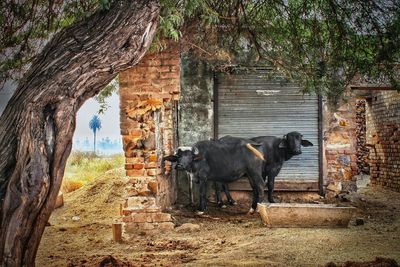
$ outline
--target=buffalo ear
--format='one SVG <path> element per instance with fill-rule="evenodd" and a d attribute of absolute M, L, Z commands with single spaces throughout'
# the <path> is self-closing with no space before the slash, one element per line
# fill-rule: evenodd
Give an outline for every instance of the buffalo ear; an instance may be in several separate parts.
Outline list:
<path fill-rule="evenodd" d="M 279 144 L 278 147 L 281 148 L 287 148 L 287 143 L 286 139 L 282 139 Z"/>
<path fill-rule="evenodd" d="M 307 140 L 302 140 L 301 145 L 305 147 L 312 146 L 314 145 L 309 141 Z"/>
<path fill-rule="evenodd" d="M 193 148 L 192 146 L 192 151 L 193 155 L 197 155 L 195 156 L 199 155 L 199 150 L 195 145 Z"/>
<path fill-rule="evenodd" d="M 165 161 L 166 160 L 171 162 L 175 162 L 178 161 L 178 157 L 175 155 L 168 155 L 170 156 L 166 156 L 162 159 Z"/>

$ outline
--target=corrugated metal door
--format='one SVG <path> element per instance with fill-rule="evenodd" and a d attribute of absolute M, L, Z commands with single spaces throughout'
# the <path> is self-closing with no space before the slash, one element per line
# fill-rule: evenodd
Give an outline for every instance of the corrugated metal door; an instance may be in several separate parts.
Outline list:
<path fill-rule="evenodd" d="M 303 134 L 304 138 L 312 142 L 314 147 L 302 147 L 302 154 L 294 157 L 285 163 L 277 179 L 288 181 L 305 181 L 318 182 L 319 175 L 318 120 L 318 96 L 302 95 L 298 85 L 286 81 L 282 77 L 276 76 L 270 77 L 269 70 L 259 69 L 251 72 L 237 71 L 231 74 L 219 73 L 216 78 L 217 99 L 216 120 L 218 137 L 229 135 L 243 137 L 251 137 L 267 135 L 280 136 L 292 131 L 297 131 Z"/>

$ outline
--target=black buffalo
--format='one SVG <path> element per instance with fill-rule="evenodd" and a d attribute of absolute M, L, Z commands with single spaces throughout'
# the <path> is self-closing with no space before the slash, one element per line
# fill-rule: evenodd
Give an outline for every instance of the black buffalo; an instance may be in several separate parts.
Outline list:
<path fill-rule="evenodd" d="M 232 205 L 237 205 L 237 203 L 232 197 L 229 191 L 229 189 L 228 184 L 224 183 L 216 182 L 214 181 L 213 183 L 215 191 L 216 202 L 218 207 L 222 208 L 226 208 L 226 206 L 223 201 L 222 198 L 221 192 L 223 191 L 224 192 L 227 199 L 228 204 L 234 206 Z M 187 150 L 191 150 L 191 147 L 180 147 L 175 155 L 172 155 L 164 157 L 164 161 L 165 160 L 173 162 L 177 162 L 178 157 L 182 152 L 183 151 Z M 190 191 L 192 191 L 192 178 L 191 176 L 190 187 Z M 175 164 L 175 169 L 179 169 L 179 165 Z"/>
<path fill-rule="evenodd" d="M 263 163 L 262 176 L 265 182 L 267 175 L 268 177 L 267 183 L 268 191 L 268 200 L 270 203 L 274 203 L 273 194 L 275 178 L 279 173 L 281 169 L 284 162 L 290 159 L 294 156 L 302 153 L 301 148 L 302 146 L 306 147 L 314 145 L 308 140 L 303 140 L 303 135 L 298 132 L 290 132 L 281 138 L 273 136 L 262 136 L 251 138 L 251 140 L 262 144 L 262 151 L 265 156 L 265 162 Z"/>
<path fill-rule="evenodd" d="M 178 149 L 176 154 L 171 156 L 165 157 L 165 160 L 176 161 L 178 168 L 182 168 L 191 174 L 196 182 L 200 184 L 199 189 L 200 197 L 199 210 L 202 214 L 206 209 L 206 199 L 207 181 L 213 181 L 221 183 L 230 183 L 244 176 L 247 176 L 252 187 L 253 193 L 252 212 L 256 209 L 257 203 L 262 202 L 264 195 L 263 189 L 264 187 L 264 182 L 261 175 L 264 158 L 262 153 L 255 149 L 262 145 L 248 139 L 230 137 L 225 137 L 224 142 L 216 141 L 203 141 L 197 142 L 194 146 L 189 149 Z"/>

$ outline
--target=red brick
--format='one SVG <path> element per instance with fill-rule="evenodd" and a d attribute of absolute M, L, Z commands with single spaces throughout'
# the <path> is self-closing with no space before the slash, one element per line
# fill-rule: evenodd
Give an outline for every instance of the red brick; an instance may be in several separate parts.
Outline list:
<path fill-rule="evenodd" d="M 127 80 L 128 78 L 129 72 L 132 70 L 125 70 L 127 71 L 120 72 L 119 75 L 119 79 L 120 83 L 121 81 L 123 82 Z"/>
<path fill-rule="evenodd" d="M 150 190 L 144 189 L 146 190 L 139 191 L 138 194 L 140 196 L 148 196 L 152 195 L 152 192 Z"/>
<path fill-rule="evenodd" d="M 165 100 L 170 100 L 172 98 L 172 94 L 168 92 L 169 93 L 165 93 L 161 92 L 159 94 L 158 92 L 155 96 L 155 97 Z"/>
<path fill-rule="evenodd" d="M 124 217 L 123 216 L 122 221 L 126 223 L 128 222 L 132 222 L 132 218 L 130 217 Z"/>
<path fill-rule="evenodd" d="M 162 92 L 165 93 L 167 93 L 171 95 L 173 93 L 179 93 L 180 91 L 180 87 L 179 85 L 175 85 L 163 84 L 162 88 Z"/>
<path fill-rule="evenodd" d="M 167 213 L 153 213 L 152 215 L 151 213 L 152 219 L 152 221 L 155 222 L 169 222 L 173 219 L 171 219 L 171 215 Z"/>
<path fill-rule="evenodd" d="M 145 66 L 160 66 L 161 64 L 161 60 L 159 59 L 153 59 L 151 60 L 145 61 L 142 63 L 144 67 Z"/>
<path fill-rule="evenodd" d="M 137 177 L 138 176 L 144 176 L 145 172 L 145 170 L 144 169 L 140 170 L 136 170 L 135 169 L 131 170 L 126 170 L 126 175 L 129 176 Z"/>
<path fill-rule="evenodd" d="M 130 132 L 130 136 L 133 137 L 141 137 L 142 135 L 142 130 L 131 130 Z"/>
<path fill-rule="evenodd" d="M 125 164 L 125 170 L 129 170 L 133 169 L 133 164 Z"/>
<path fill-rule="evenodd" d="M 146 169 L 151 168 L 157 168 L 158 166 L 159 165 L 155 162 L 149 162 L 151 163 L 147 163 L 145 166 Z"/>
<path fill-rule="evenodd" d="M 148 186 L 147 184 L 149 190 L 155 195 L 157 195 L 158 191 L 158 182 L 156 180 L 152 180 L 148 182 Z"/>
<path fill-rule="evenodd" d="M 131 210 L 123 209 L 122 212 L 123 215 L 127 216 L 131 214 L 133 212 Z"/>
<path fill-rule="evenodd" d="M 143 229 L 144 230 L 151 230 L 155 228 L 155 225 L 151 223 L 145 222 L 147 223 L 139 224 L 138 223 L 139 228 Z"/>
<path fill-rule="evenodd" d="M 149 162 L 157 162 L 158 159 L 156 154 L 153 154 L 149 156 L 148 159 Z"/>
<path fill-rule="evenodd" d="M 180 80 L 178 79 L 167 79 L 169 80 L 164 80 L 166 81 L 166 85 L 168 85 L 174 87 L 180 87 Z"/>
<path fill-rule="evenodd" d="M 140 90 L 142 92 L 158 93 L 162 93 L 162 87 L 160 86 L 149 86 L 145 87 L 141 87 Z"/>
<path fill-rule="evenodd" d="M 126 158 L 125 161 L 127 163 L 142 163 L 144 162 L 144 158 L 140 157 L 136 157 L 132 158 Z"/>
<path fill-rule="evenodd" d="M 161 73 L 160 76 L 161 79 L 175 79 L 179 80 L 180 76 L 181 75 L 177 72 L 164 72 L 166 73 Z"/>
<path fill-rule="evenodd" d="M 148 221 L 148 216 L 150 219 L 150 215 L 146 213 L 133 213 L 131 216 L 131 220 L 132 222 L 136 222 L 143 223 Z"/>
<path fill-rule="evenodd" d="M 157 68 L 159 69 L 158 70 L 161 72 L 171 72 L 171 66 L 161 66 Z"/>
<path fill-rule="evenodd" d="M 142 163 L 135 163 L 134 165 L 133 163 L 133 168 L 137 170 L 143 169 L 145 165 Z"/>
<path fill-rule="evenodd" d="M 178 66 L 180 63 L 180 59 L 178 58 L 175 58 L 171 59 L 167 59 L 162 61 L 162 64 L 165 65 L 171 65 L 175 66 L 173 65 Z"/>

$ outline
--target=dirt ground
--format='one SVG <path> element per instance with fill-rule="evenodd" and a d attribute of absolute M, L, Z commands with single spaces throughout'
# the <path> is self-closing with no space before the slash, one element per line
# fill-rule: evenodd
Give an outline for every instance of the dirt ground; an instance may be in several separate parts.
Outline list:
<path fill-rule="evenodd" d="M 187 223 L 199 225 L 200 229 L 182 232 L 175 230 L 152 235 L 133 235 L 120 244 L 112 242 L 111 222 L 118 216 L 120 202 L 123 198 L 123 169 L 108 172 L 91 183 L 74 192 L 65 195 L 65 206 L 55 210 L 50 218 L 50 226 L 46 227 L 38 253 L 36 265 L 41 267 L 58 266 L 324 266 L 331 262 L 338 264 L 348 261 L 371 261 L 378 257 L 390 258 L 400 263 L 400 194 L 377 188 L 368 188 L 352 195 L 350 204 L 358 208 L 357 213 L 348 228 L 334 229 L 267 228 L 262 224 L 258 214 L 247 215 L 250 203 L 240 203 L 236 206 L 221 210 L 211 203 L 207 216 L 196 216 L 191 207 L 170 210 L 177 226 Z M 364 225 L 355 226 L 355 218 L 363 218 Z"/>

